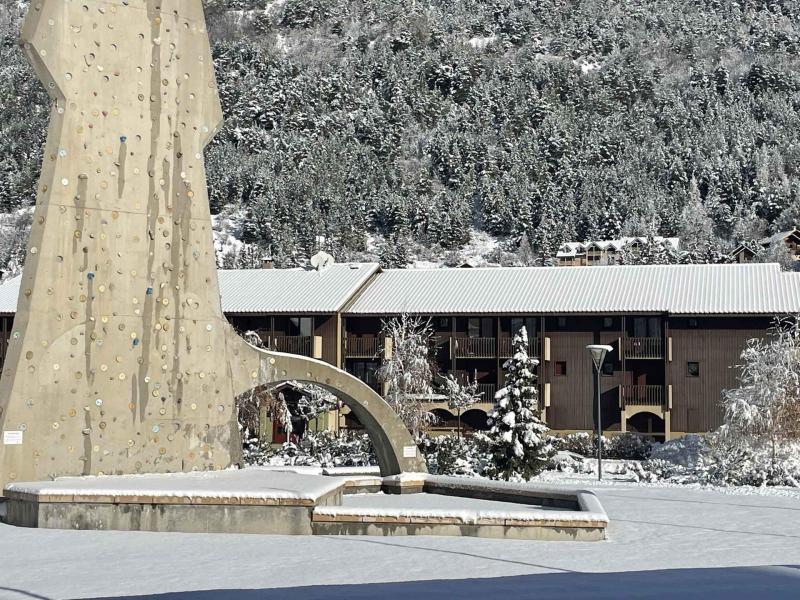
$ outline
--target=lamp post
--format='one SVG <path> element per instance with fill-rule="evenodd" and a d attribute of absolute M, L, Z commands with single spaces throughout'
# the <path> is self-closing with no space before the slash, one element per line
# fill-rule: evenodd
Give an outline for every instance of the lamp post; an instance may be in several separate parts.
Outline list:
<path fill-rule="evenodd" d="M 606 354 L 614 349 L 608 345 L 593 345 L 586 346 L 586 349 L 590 352 L 596 372 L 597 429 L 597 448 L 598 470 L 598 480 L 602 480 L 602 430 L 601 409 L 600 386 L 600 376 L 602 367 Z"/>

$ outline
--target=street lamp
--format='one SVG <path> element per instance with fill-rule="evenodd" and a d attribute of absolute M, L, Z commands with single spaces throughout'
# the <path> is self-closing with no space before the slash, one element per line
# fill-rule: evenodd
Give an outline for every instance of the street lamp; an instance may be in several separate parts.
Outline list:
<path fill-rule="evenodd" d="M 597 448 L 598 470 L 598 480 L 602 480 L 602 432 L 601 409 L 600 386 L 600 376 L 602 367 L 606 354 L 614 349 L 608 345 L 586 345 L 586 349 L 590 352 L 596 372 L 597 418 Z"/>

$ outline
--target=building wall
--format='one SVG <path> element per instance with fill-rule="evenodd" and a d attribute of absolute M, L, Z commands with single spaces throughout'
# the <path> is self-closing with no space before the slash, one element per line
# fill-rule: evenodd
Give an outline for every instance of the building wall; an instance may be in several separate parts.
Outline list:
<path fill-rule="evenodd" d="M 672 360 L 666 363 L 667 384 L 672 386 L 672 430 L 682 432 L 705 432 L 719 427 L 724 419 L 720 404 L 723 391 L 737 386 L 737 371 L 735 367 L 740 361 L 740 355 L 749 339 L 763 337 L 769 324 L 764 322 L 762 328 L 753 327 L 758 321 L 747 323 L 730 323 L 739 327 L 750 326 L 750 328 L 727 328 L 723 319 L 713 325 L 707 323 L 697 328 L 670 327 L 672 341 Z M 688 376 L 688 362 L 699 362 L 700 374 L 697 378 Z"/>
<path fill-rule="evenodd" d="M 324 361 L 337 366 L 337 345 L 338 341 L 337 332 L 337 318 L 334 316 L 325 316 L 323 317 L 316 317 L 315 324 L 315 335 L 322 337 L 322 358 Z"/>
<path fill-rule="evenodd" d="M 748 339 L 764 336 L 771 323 L 769 318 L 700 317 L 695 319 L 674 317 L 665 318 L 664 338 L 672 340 L 671 361 L 666 353 L 663 359 L 622 359 L 619 341 L 632 332 L 632 317 L 613 316 L 608 323 L 603 316 L 563 317 L 549 316 L 545 318 L 533 316 L 539 335 L 550 338 L 550 360 L 542 362 L 539 370 L 540 384 L 550 384 L 550 406 L 547 412 L 548 423 L 555 430 L 587 430 L 595 427 L 595 379 L 592 364 L 584 346 L 593 343 L 610 344 L 614 350 L 605 359 L 614 365 L 611 375 L 601 375 L 600 382 L 605 430 L 620 430 L 619 385 L 644 383 L 663 386 L 666 399 L 668 386 L 672 386 L 671 430 L 679 432 L 707 432 L 722 424 L 721 393 L 738 385 L 736 366 Z M 443 374 L 449 373 L 454 365 L 457 372 L 468 373 L 470 378 L 477 372 L 481 383 L 503 385 L 502 358 L 460 358 L 454 361 L 450 354 L 450 345 L 446 343 L 441 350 L 439 363 Z M 323 360 L 335 365 L 337 350 L 337 318 L 330 314 L 315 317 L 315 334 L 323 338 Z M 362 318 L 351 317 L 346 320 L 347 331 L 353 335 L 375 337 L 380 335 L 381 319 L 376 317 Z M 230 316 L 230 321 L 240 330 L 272 330 L 272 315 Z M 11 333 L 13 317 L 0 317 L 0 358 L 4 357 L 7 340 Z M 493 317 L 495 335 L 505 338 L 510 335 L 511 316 Z M 367 362 L 377 367 L 378 361 L 365 358 L 348 360 L 345 354 L 343 360 L 346 369 L 354 372 L 356 365 Z M 453 318 L 456 336 L 466 336 L 467 321 L 465 317 Z M 700 377 L 689 377 L 688 362 L 699 362 Z M 557 363 L 566 363 L 567 376 L 556 375 Z M 449 338 L 451 331 L 437 331 L 437 335 Z"/>

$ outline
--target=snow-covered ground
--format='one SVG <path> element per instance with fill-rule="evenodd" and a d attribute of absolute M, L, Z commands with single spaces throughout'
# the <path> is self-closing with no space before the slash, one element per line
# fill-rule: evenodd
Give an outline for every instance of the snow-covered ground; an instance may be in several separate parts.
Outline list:
<path fill-rule="evenodd" d="M 202 600 L 432 598 L 484 599 L 488 597 L 523 598 L 614 598 L 642 597 L 708 598 L 797 598 L 800 587 L 800 494 L 730 495 L 716 490 L 617 484 L 593 487 L 610 516 L 609 541 L 591 543 L 510 541 L 489 539 L 416 537 L 400 538 L 243 536 L 22 530 L 0 525 L 0 599 L 121 597 L 154 600 L 198 599 Z"/>

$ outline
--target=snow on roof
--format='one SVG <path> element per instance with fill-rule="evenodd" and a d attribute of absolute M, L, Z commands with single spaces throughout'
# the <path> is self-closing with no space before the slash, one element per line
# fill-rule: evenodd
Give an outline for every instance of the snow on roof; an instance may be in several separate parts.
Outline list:
<path fill-rule="evenodd" d="M 570 269 L 557 267 L 535 268 L 467 269 L 414 271 L 388 270 L 381 273 L 344 313 L 348 315 L 437 314 L 558 314 L 657 313 L 686 314 L 786 314 L 800 312 L 800 277 L 782 273 L 777 264 L 736 264 L 732 265 L 684 265 L 618 266 Z"/>
<path fill-rule="evenodd" d="M 292 314 L 311 313 L 334 313 L 340 310 L 379 268 L 377 263 L 366 263 L 348 264 L 344 263 L 334 265 L 323 270 L 285 269 L 221 270 L 219 276 L 223 310 L 226 314 L 260 313 L 288 313 Z M 21 276 L 17 276 L 0 286 L 0 314 L 12 314 L 16 312 Z"/>
<path fill-rule="evenodd" d="M 760 242 L 762 245 L 767 246 L 772 245 L 773 243 L 786 240 L 789 237 L 794 234 L 799 233 L 797 229 L 791 229 L 791 230 L 780 232 L 768 237 L 762 239 Z"/>
<path fill-rule="evenodd" d="M 6 491 L 27 494 L 61 496 L 65 495 L 135 497 L 243 498 L 256 499 L 315 500 L 334 491 L 343 484 L 340 478 L 300 474 L 267 469 L 250 468 L 246 470 L 237 470 L 160 474 L 141 474 L 106 476 L 62 477 L 51 481 L 14 483 L 7 486 Z"/>
<path fill-rule="evenodd" d="M 643 237 L 623 237 L 623 238 L 611 240 L 597 240 L 582 242 L 567 242 L 560 247 L 556 257 L 561 258 L 570 258 L 582 253 L 591 248 L 596 248 L 600 250 L 610 250 L 619 251 L 629 245 L 633 245 L 646 243 L 649 238 Z M 678 250 L 680 246 L 680 242 L 679 238 L 666 238 L 657 236 L 652 238 L 654 242 L 668 246 L 674 250 Z"/>

